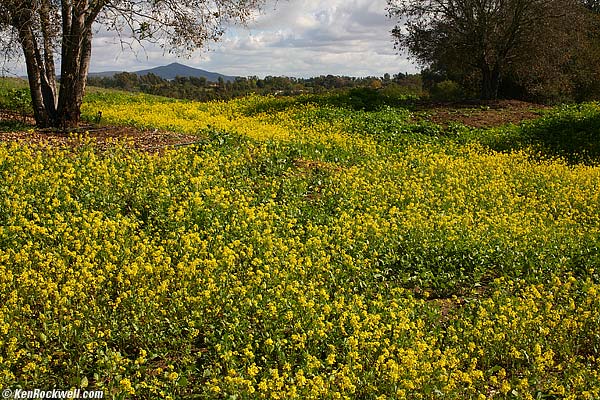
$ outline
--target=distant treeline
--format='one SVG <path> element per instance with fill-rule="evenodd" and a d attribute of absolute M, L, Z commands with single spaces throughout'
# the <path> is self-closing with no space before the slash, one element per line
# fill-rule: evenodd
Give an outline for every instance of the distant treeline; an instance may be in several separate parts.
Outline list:
<path fill-rule="evenodd" d="M 362 78 L 330 75 L 307 78 L 297 78 L 281 76 L 268 76 L 263 79 L 256 77 L 238 77 L 233 81 L 226 81 L 221 78 L 216 82 L 212 82 L 202 77 L 177 77 L 172 80 L 164 79 L 152 73 L 140 76 L 134 73 L 121 72 L 111 77 L 88 77 L 88 85 L 98 87 L 119 89 L 169 97 L 204 101 L 217 100 L 225 100 L 254 93 L 264 95 L 268 94 L 279 95 L 313 94 L 364 87 L 375 89 L 385 88 L 387 91 L 405 95 L 421 95 L 423 85 L 420 74 L 407 74 L 399 73 L 394 75 L 386 74 L 382 77 L 368 77 Z"/>

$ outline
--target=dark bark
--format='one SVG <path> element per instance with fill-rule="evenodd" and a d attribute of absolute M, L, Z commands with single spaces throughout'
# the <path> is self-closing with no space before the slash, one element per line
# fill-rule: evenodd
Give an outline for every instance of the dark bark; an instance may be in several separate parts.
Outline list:
<path fill-rule="evenodd" d="M 55 124 L 62 128 L 74 127 L 78 125 L 80 121 L 80 109 L 82 104 L 86 81 L 91 55 L 91 47 L 92 37 L 91 26 L 86 26 L 86 19 L 83 13 L 76 14 L 76 10 L 68 5 L 67 10 L 63 10 L 63 14 L 69 14 L 67 18 L 63 18 L 63 29 L 68 33 L 63 36 L 61 75 L 61 86 L 58 104 L 58 118 Z"/>
<path fill-rule="evenodd" d="M 34 116 L 39 127 L 48 127 L 54 125 L 56 118 L 56 77 L 51 42 L 48 30 L 50 26 L 49 3 L 45 0 L 36 14 L 32 3 L 17 12 L 12 21 L 12 25 L 16 27 L 26 63 L 29 84 L 31 93 Z M 36 18 L 38 18 L 41 25 L 42 37 L 43 42 L 41 47 L 36 35 Z"/>
<path fill-rule="evenodd" d="M 47 127 L 51 125 L 51 118 L 48 112 L 44 99 L 42 85 L 42 67 L 39 63 L 38 57 L 36 57 L 37 47 L 35 38 L 28 27 L 22 24 L 19 31 L 19 37 L 25 58 L 31 95 L 32 99 L 32 103 L 36 124 L 41 127 Z"/>
<path fill-rule="evenodd" d="M 499 86 L 500 82 L 500 72 L 499 67 L 495 67 L 483 66 L 481 69 L 482 74 L 481 95 L 481 100 L 493 100 L 497 99 Z"/>
<path fill-rule="evenodd" d="M 43 54 L 44 74 L 41 76 L 42 80 L 42 92 L 44 97 L 44 101 L 49 112 L 51 119 L 56 119 L 57 97 L 56 69 L 55 68 L 53 52 L 54 52 L 52 37 L 53 37 L 53 28 L 50 14 L 51 10 L 49 0 L 43 0 L 39 11 L 43 41 Z"/>

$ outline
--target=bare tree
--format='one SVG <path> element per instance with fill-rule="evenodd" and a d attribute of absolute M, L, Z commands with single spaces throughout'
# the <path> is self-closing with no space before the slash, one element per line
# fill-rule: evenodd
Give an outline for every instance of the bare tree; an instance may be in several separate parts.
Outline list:
<path fill-rule="evenodd" d="M 388 15 L 401 21 L 392 32 L 398 48 L 406 49 L 423 66 L 443 66 L 446 70 L 463 71 L 477 71 L 480 76 L 481 99 L 497 98 L 499 84 L 504 71 L 514 65 L 536 61 L 531 59 L 532 44 L 539 50 L 541 46 L 556 47 L 557 43 L 543 42 L 553 37 L 565 37 L 552 32 L 564 32 L 566 27 L 573 31 L 577 31 L 577 24 L 581 22 L 582 2 L 575 0 L 388 0 Z"/>
<path fill-rule="evenodd" d="M 80 113 L 90 61 L 94 28 L 100 24 L 120 34 L 130 34 L 134 40 L 160 43 L 166 50 L 184 53 L 203 46 L 209 41 L 217 40 L 224 32 L 224 27 L 230 23 L 247 21 L 258 11 L 265 0 L 0 0 L 0 47 L 9 52 L 17 45 L 25 59 L 35 118 L 39 127 L 64 127 L 75 126 L 79 123 Z M 58 54 L 60 58 L 60 85 L 57 85 L 55 59 Z"/>

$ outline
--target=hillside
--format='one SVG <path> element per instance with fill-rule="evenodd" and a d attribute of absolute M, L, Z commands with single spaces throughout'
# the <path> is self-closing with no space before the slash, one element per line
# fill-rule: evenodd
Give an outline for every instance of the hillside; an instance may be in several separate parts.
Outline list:
<path fill-rule="evenodd" d="M 164 79 L 171 80 L 178 76 L 183 77 L 194 77 L 199 78 L 203 77 L 212 82 L 217 82 L 219 78 L 223 78 L 224 81 L 234 81 L 235 77 L 191 67 L 178 63 L 170 63 L 172 64 L 131 72 L 141 76 L 146 75 L 151 73 Z M 89 73 L 89 77 L 110 77 L 122 71 L 107 71 L 103 72 Z"/>

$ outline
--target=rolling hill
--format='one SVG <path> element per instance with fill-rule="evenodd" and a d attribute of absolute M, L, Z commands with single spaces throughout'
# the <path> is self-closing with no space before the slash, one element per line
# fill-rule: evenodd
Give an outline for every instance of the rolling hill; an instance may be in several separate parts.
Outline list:
<path fill-rule="evenodd" d="M 171 64 L 143 70 L 136 71 L 132 72 L 140 76 L 146 75 L 152 73 L 164 79 L 171 80 L 178 76 L 185 77 L 204 77 L 209 81 L 216 82 L 221 77 L 226 81 L 234 81 L 236 77 L 221 74 L 200 69 L 191 67 L 178 63 L 171 63 Z M 109 77 L 124 71 L 107 71 L 103 72 L 90 73 L 89 76 L 96 77 Z"/>

